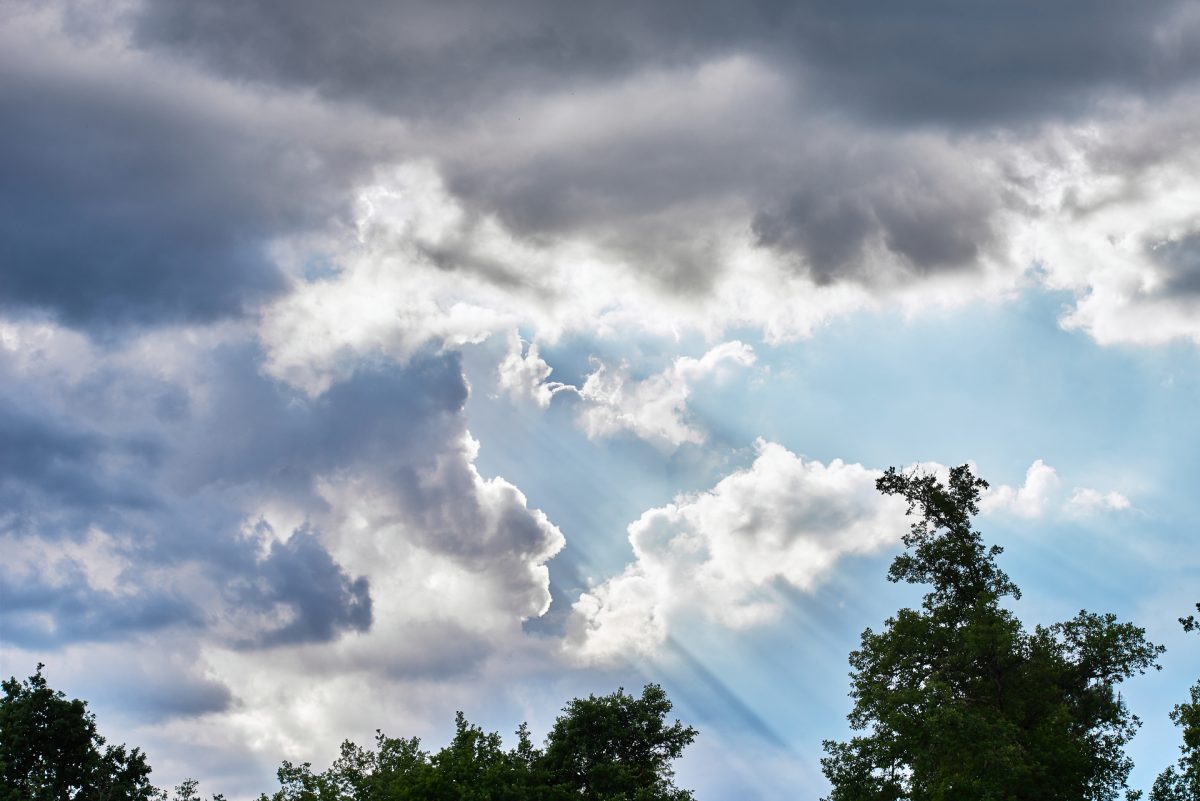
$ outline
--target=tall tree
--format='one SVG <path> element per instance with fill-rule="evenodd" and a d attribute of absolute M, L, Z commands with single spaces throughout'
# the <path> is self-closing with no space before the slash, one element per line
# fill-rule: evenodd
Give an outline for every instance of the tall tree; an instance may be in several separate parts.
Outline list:
<path fill-rule="evenodd" d="M 1081 612 L 1072 620 L 1026 632 L 1020 621 L 1000 603 L 1021 593 L 995 561 L 1003 549 L 986 545 L 972 524 L 985 483 L 965 465 L 951 469 L 947 485 L 930 474 L 887 471 L 876 483 L 880 492 L 904 498 L 915 521 L 903 539 L 907 550 L 895 559 L 887 575 L 890 581 L 930 585 L 919 610 L 902 609 L 878 632 L 866 629 L 859 649 L 850 654 L 853 708 L 848 721 L 859 734 L 846 742 L 826 741 L 822 767 L 833 788 L 828 801 L 1059 801 L 1104 801 L 1118 797 L 1132 766 L 1122 749 L 1140 723 L 1126 708 L 1115 688 L 1121 681 L 1154 666 L 1162 648 L 1145 640 L 1144 630 L 1106 615 Z"/>
<path fill-rule="evenodd" d="M 397 739 L 378 733 L 375 751 L 345 742 L 339 757 L 328 770 L 314 774 L 310 764 L 283 763 L 277 774 L 281 789 L 269 796 L 263 794 L 258 801 L 689 801 L 691 794 L 674 786 L 671 764 L 697 735 L 695 729 L 666 719 L 673 706 L 659 685 L 646 685 L 640 698 L 623 692 L 572 700 L 564 708 L 547 737 L 544 750 L 534 746 L 525 723 L 518 728 L 516 747 L 504 751 L 500 736 L 468 723 L 461 712 L 457 715 L 455 735 L 449 745 L 432 755 L 422 750 L 418 738 Z"/>
<path fill-rule="evenodd" d="M 672 705 L 660 686 L 652 684 L 645 686 L 640 699 L 619 690 L 606 696 L 575 699 L 567 704 L 548 735 L 542 763 L 550 776 L 552 785 L 563 792 L 563 797 L 593 801 L 689 801 L 693 796 L 689 791 L 675 788 L 671 764 L 696 737 L 696 730 L 679 722 L 666 723 Z"/>
<path fill-rule="evenodd" d="M 12 677 L 1 684 L 4 694 L 0 702 L 0 801 L 150 801 L 158 796 L 158 792 L 149 782 L 150 767 L 139 749 L 108 745 L 97 732 L 95 718 L 83 700 L 68 700 L 62 692 L 50 689 L 42 673 L 43 665 L 39 663 L 35 674 L 22 682 Z"/>
<path fill-rule="evenodd" d="M 1173 722 L 1182 729 L 1181 755 L 1177 764 L 1178 769 L 1169 767 L 1157 777 L 1150 794 L 1150 801 L 1200 801 L 1200 680 L 1190 688 L 1190 701 L 1176 705 L 1170 715 Z M 1187 632 L 1200 632 L 1200 624 L 1193 615 L 1179 620 Z M 1200 603 L 1195 607 L 1200 613 Z"/>

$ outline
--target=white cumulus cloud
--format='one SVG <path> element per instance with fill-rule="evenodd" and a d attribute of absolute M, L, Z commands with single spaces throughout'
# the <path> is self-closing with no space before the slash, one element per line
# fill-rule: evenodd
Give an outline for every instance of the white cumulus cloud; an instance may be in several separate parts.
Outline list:
<path fill-rule="evenodd" d="M 1023 485 L 1019 487 L 1004 485 L 994 486 L 985 491 L 980 501 L 980 510 L 986 513 L 1006 511 L 1023 518 L 1040 518 L 1047 512 L 1058 492 L 1061 483 L 1056 470 L 1039 459 L 1028 468 Z"/>
<path fill-rule="evenodd" d="M 805 460 L 780 445 L 759 440 L 756 459 L 750 467 L 727 476 L 708 491 L 680 497 L 672 504 L 648 510 L 627 529 L 636 560 L 622 573 L 585 593 L 573 606 L 567 642 L 568 652 L 585 661 L 607 662 L 632 653 L 652 654 L 664 641 L 674 620 L 688 609 L 727 627 L 739 628 L 770 622 L 781 608 L 773 584 L 781 581 L 807 593 L 815 589 L 844 555 L 873 552 L 899 540 L 907 526 L 902 501 L 878 494 L 874 485 L 880 472 L 838 460 L 827 464 Z"/>
<path fill-rule="evenodd" d="M 756 359 L 752 347 L 737 341 L 730 341 L 714 347 L 699 358 L 679 357 L 666 370 L 641 380 L 633 378 L 626 363 L 613 368 L 601 363 L 586 379 L 578 394 L 584 403 L 579 413 L 580 422 L 590 438 L 608 437 L 626 430 L 644 440 L 668 448 L 676 447 L 685 443 L 702 444 L 706 438 L 705 432 L 687 420 L 687 401 L 700 381 L 711 378 L 721 380 L 732 368 L 753 366 Z"/>
<path fill-rule="evenodd" d="M 559 382 L 547 381 L 554 370 L 540 355 L 537 343 L 531 343 L 526 347 L 517 333 L 513 331 L 509 336 L 509 346 L 505 357 L 501 362 L 497 370 L 498 387 L 514 398 L 530 398 L 543 408 L 548 407 L 554 395 L 564 391 L 578 391 L 575 387 Z"/>
<path fill-rule="evenodd" d="M 1124 495 L 1116 491 L 1103 492 L 1092 488 L 1077 488 L 1068 500 L 1066 508 L 1070 512 L 1085 514 L 1106 511 L 1122 511 L 1130 509 L 1132 505 L 1130 500 Z"/>
<path fill-rule="evenodd" d="M 553 368 L 540 357 L 536 342 L 525 348 L 517 334 L 509 337 L 509 350 L 497 370 L 498 386 L 512 396 L 530 398 L 545 409 L 559 393 L 570 394 L 578 400 L 578 422 L 591 439 L 611 437 L 624 431 L 668 451 L 686 443 L 701 444 L 706 441 L 706 433 L 690 420 L 687 404 L 699 384 L 705 381 L 723 382 L 735 369 L 750 367 L 756 363 L 756 355 L 750 346 L 738 341 L 725 342 L 710 349 L 699 358 L 684 356 L 676 358 L 666 369 L 642 379 L 635 378 L 628 363 L 623 361 L 614 366 L 593 359 L 595 367 L 580 387 L 548 380 Z"/>
<path fill-rule="evenodd" d="M 1071 514 L 1086 514 L 1107 511 L 1121 511 L 1131 507 L 1131 503 L 1125 495 L 1114 490 L 1104 491 L 1092 488 L 1074 488 L 1070 496 L 1064 500 L 1061 480 L 1055 468 L 1038 459 L 1027 469 L 1024 483 L 1019 487 L 1004 484 L 992 486 L 984 492 L 980 502 L 981 512 L 988 514 L 1005 513 L 1028 519 L 1038 519 L 1062 513 Z"/>

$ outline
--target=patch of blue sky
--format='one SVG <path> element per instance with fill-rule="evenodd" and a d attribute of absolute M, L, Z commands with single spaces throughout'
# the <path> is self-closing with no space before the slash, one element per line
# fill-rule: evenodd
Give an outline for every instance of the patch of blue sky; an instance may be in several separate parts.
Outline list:
<path fill-rule="evenodd" d="M 989 482 L 1019 487 L 1036 458 L 1059 471 L 1059 505 L 1034 521 L 999 512 L 979 520 L 986 539 L 1007 548 L 1001 562 L 1026 593 L 1013 607 L 1029 626 L 1069 618 L 1079 610 L 1110 611 L 1147 627 L 1151 638 L 1170 647 L 1161 672 L 1131 681 L 1122 693 L 1146 725 L 1129 750 L 1136 763 L 1132 786 L 1147 787 L 1179 739 L 1165 714 L 1200 672 L 1200 648 L 1187 641 L 1174 620 L 1194 604 L 1200 498 L 1194 490 L 1200 475 L 1200 426 L 1194 412 L 1200 394 L 1200 356 L 1189 346 L 1156 348 L 1104 347 L 1057 324 L 1069 296 L 1034 291 L 1015 300 L 906 317 L 894 312 L 861 313 L 827 325 L 808 340 L 769 347 L 751 331 L 730 334 L 755 347 L 757 365 L 734 371 L 726 382 L 704 381 L 689 400 L 689 421 L 709 434 L 707 443 L 666 452 L 625 435 L 592 441 L 575 424 L 574 398 L 556 399 L 548 409 L 496 395 L 494 369 L 505 348 L 499 339 L 467 352 L 464 362 L 474 389 L 467 411 L 471 430 L 481 442 L 480 471 L 510 479 L 564 531 L 569 545 L 550 565 L 556 588 L 555 628 L 586 583 L 617 575 L 632 559 L 625 527 L 647 509 L 667 503 L 678 493 L 704 490 L 751 461 L 756 437 L 778 442 L 808 459 L 857 461 L 874 468 L 925 461 L 955 464 L 972 459 Z M 812 595 L 777 587 L 787 601 L 777 624 L 736 632 L 698 619 L 684 620 L 672 634 L 673 646 L 647 673 L 660 675 L 683 707 L 725 736 L 758 738 L 768 748 L 784 745 L 811 760 L 822 738 L 844 736 L 848 656 L 864 626 L 878 627 L 898 606 L 915 603 L 918 595 L 883 578 L 892 553 L 846 558 Z M 712 343 L 574 338 L 541 350 L 557 379 L 578 385 L 592 368 L 589 356 L 611 363 L 626 360 L 637 378 L 660 372 L 677 353 L 700 357 Z M 1058 510 L 1076 486 L 1119 491 L 1131 499 L 1133 509 L 1078 516 Z"/>
<path fill-rule="evenodd" d="M 590 440 L 575 422 L 575 398 L 562 396 L 544 410 L 529 400 L 513 399 L 497 391 L 495 369 L 507 345 L 496 337 L 483 345 L 465 350 L 463 364 L 473 390 L 467 404 L 468 426 L 481 445 L 477 466 L 484 476 L 503 476 L 524 491 L 531 506 L 542 509 L 567 537 L 567 548 L 554 562 L 571 564 L 585 580 L 589 576 L 597 581 L 618 573 L 633 556 L 626 538 L 626 527 L 646 510 L 670 502 L 678 493 L 706 490 L 724 475 L 750 462 L 753 453 L 688 445 L 669 453 L 625 433 L 606 439 Z M 602 350 L 579 342 L 566 349 L 542 354 L 555 369 L 552 379 L 579 384 L 589 356 L 601 351 L 606 359 L 629 357 L 635 350 L 614 348 Z M 559 379 L 558 362 L 576 366 Z"/>

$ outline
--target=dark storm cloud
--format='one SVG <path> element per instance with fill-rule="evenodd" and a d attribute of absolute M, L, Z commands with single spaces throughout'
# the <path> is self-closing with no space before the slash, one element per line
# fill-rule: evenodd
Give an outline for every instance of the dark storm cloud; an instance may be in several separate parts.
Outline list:
<path fill-rule="evenodd" d="M 797 181 L 798 187 L 783 201 L 758 213 L 752 225 L 759 244 L 799 254 L 804 268 L 819 285 L 846 278 L 867 282 L 887 280 L 879 274 L 882 252 L 891 257 L 882 263 L 899 264 L 899 272 L 920 275 L 973 267 L 997 236 L 995 219 L 1005 206 L 1002 188 L 971 176 L 969 169 L 957 170 L 917 149 L 888 148 L 871 160 L 836 158 L 819 171 Z"/>
<path fill-rule="evenodd" d="M 1162 294 L 1193 296 L 1200 294 L 1200 232 L 1188 234 L 1177 239 L 1171 239 L 1158 243 L 1149 250 L 1151 259 L 1166 270 L 1167 280 L 1159 290 Z"/>
<path fill-rule="evenodd" d="M 760 243 L 799 254 L 816 280 L 870 280 L 862 249 L 874 242 L 909 266 L 909 279 L 969 264 L 992 243 L 994 209 L 939 184 L 928 196 L 910 193 L 924 178 L 889 187 L 863 186 L 851 165 L 848 183 L 812 175 L 812 164 L 842 157 L 806 143 L 824 126 L 841 126 L 848 153 L 860 139 L 901 130 L 1033 130 L 1038 124 L 1096 113 L 1122 98 L 1168 94 L 1200 75 L 1200 19 L 1185 2 L 1101 0 L 872 3 L 807 2 L 563 4 L 539 0 L 481 3 L 283 0 L 133 3 L 128 15 L 65 14 L 70 35 L 84 42 L 108 25 L 127 26 L 147 65 L 190 63 L 246 97 L 314 94 L 330 109 L 368 108 L 405 123 L 411 142 L 341 147 L 311 135 L 310 124 L 279 125 L 275 108 L 232 116 L 187 84 L 165 94 L 172 82 L 32 69 L 14 56 L 0 64 L 0 102 L 13 111 L 0 134 L 0 305 L 47 308 L 72 324 L 95 329 L 133 322 L 205 321 L 243 314 L 286 288 L 266 247 L 279 235 L 317 229 L 344 218 L 353 188 L 376 166 L 412 157 L 433 157 L 469 215 L 495 215 L 519 234 L 538 238 L 582 234 L 618 254 L 671 293 L 706 292 L 720 267 L 705 233 L 747 209 Z M 664 75 L 737 59 L 756 65 L 780 82 L 776 93 L 700 113 Z M 523 279 L 480 253 L 450 249 L 429 254 L 443 269 L 472 271 L 510 288 Z M 594 108 L 595 94 L 622 83 L 659 93 L 654 125 L 616 99 Z M 549 133 L 539 102 L 590 96 L 578 109 L 558 109 L 575 123 Z M 720 91 L 702 84 L 691 89 L 699 99 Z"/>
<path fill-rule="evenodd" d="M 310 87 L 334 96 L 354 95 L 377 106 L 416 116 L 469 107 L 499 94 L 541 90 L 625 75 L 648 66 L 692 63 L 738 51 L 767 58 L 822 85 L 829 104 L 903 120 L 970 123 L 1031 115 L 1071 113 L 1092 102 L 1105 90 L 1159 91 L 1193 78 L 1198 64 L 1197 31 L 1182 24 L 1186 2 L 1131 3 L 1120 0 L 1064 0 L 1049 5 L 1031 0 L 1004 0 L 841 3 L 836 0 L 767 1 L 738 4 L 707 2 L 568 4 L 543 1 L 456 4 L 362 0 L 331 6 L 318 0 L 193 3 L 169 0 L 144 4 L 137 23 L 137 37 L 144 45 L 191 53 L 225 74 Z"/>
<path fill-rule="evenodd" d="M 634 69 L 651 59 L 687 57 L 694 47 L 684 36 L 677 47 L 664 49 L 661 33 L 666 25 L 677 24 L 676 9 L 539 2 L 452 4 L 432 2 L 391 3 L 366 0 L 336 4 L 267 0 L 196 5 L 185 2 L 146 3 L 136 21 L 136 39 L 145 46 L 192 54 L 222 74 L 314 88 L 329 96 L 351 96 L 407 116 L 421 117 L 459 111 L 483 99 L 515 91 L 542 90 L 581 80 L 600 79 Z"/>
<path fill-rule="evenodd" d="M 55 647 L 77 642 L 104 642 L 175 627 L 196 628 L 202 624 L 202 612 L 194 603 L 169 590 L 141 587 L 134 594 L 115 593 L 93 588 L 89 583 L 83 567 L 77 563 L 57 566 L 55 576 L 18 576 L 0 568 L 0 640 L 16 647 L 37 648 Z"/>
<path fill-rule="evenodd" d="M 372 609 L 367 578 L 351 578 L 332 558 L 311 531 L 300 528 L 284 542 L 273 542 L 266 557 L 260 561 L 253 575 L 231 587 L 229 591 L 235 603 L 242 609 L 257 609 L 269 612 L 282 605 L 289 613 L 284 622 L 257 632 L 249 639 L 239 642 L 244 647 L 257 647 L 330 640 L 343 630 L 365 631 L 371 625 Z"/>
<path fill-rule="evenodd" d="M 0 308 L 41 308 L 74 326 L 105 328 L 130 324 L 212 320 L 241 314 L 284 289 L 285 281 L 264 250 L 272 237 L 310 225 L 327 224 L 339 214 L 336 171 L 349 165 L 330 165 L 331 153 L 314 154 L 293 131 L 286 140 L 272 134 L 272 126 L 219 108 L 220 96 L 199 97 L 193 105 L 175 94 L 197 91 L 184 81 L 175 88 L 149 74 L 89 74 L 77 67 L 56 67 L 51 53 L 35 66 L 11 53 L 0 56 L 0 105 L 7 110 L 0 132 Z"/>
<path fill-rule="evenodd" d="M 707 292 L 720 268 L 706 232 L 747 208 L 760 243 L 799 255 L 815 279 L 871 281 L 863 249 L 874 242 L 908 266 L 908 279 L 969 265 L 992 244 L 995 209 L 939 183 L 929 195 L 912 194 L 929 182 L 898 177 L 897 187 L 865 186 L 852 164 L 846 181 L 812 174 L 813 165 L 844 158 L 807 143 L 822 126 L 841 126 L 848 153 L 857 141 L 899 130 L 1030 130 L 1040 123 L 1094 113 L 1120 98 L 1171 92 L 1200 74 L 1200 19 L 1181 2 L 983 0 L 850 4 L 821 0 L 803 2 L 563 4 L 538 0 L 470 4 L 259 0 L 165 1 L 140 3 L 105 24 L 126 25 L 149 63 L 190 63 L 247 93 L 313 92 L 331 108 L 365 107 L 404 122 L 412 139 L 391 148 L 318 144 L 303 124 L 281 130 L 265 107 L 260 127 L 250 114 L 227 119 L 201 101 L 171 103 L 137 86 L 63 79 L 48 71 L 5 70 L 0 99 L 18 111 L 0 133 L 0 243 L 0 303 L 49 308 L 76 326 L 101 327 L 125 322 L 204 321 L 243 313 L 282 291 L 285 282 L 265 248 L 278 235 L 322 227 L 345 213 L 352 188 L 376 165 L 411 157 L 434 157 L 468 215 L 495 215 L 522 236 L 582 235 L 607 247 L 672 293 Z M 732 60 L 744 59 L 779 80 L 779 91 L 702 113 L 695 104 L 721 90 L 698 84 L 689 102 L 665 75 Z M 472 271 L 510 289 L 524 279 L 483 254 L 450 248 L 429 254 L 443 269 Z M 660 93 L 653 125 L 617 98 L 595 107 L 595 95 L 622 83 Z M 575 122 L 551 133 L 537 111 L 543 100 L 578 97 L 592 100 L 558 111 Z M 72 35 L 85 39 L 103 25 L 84 14 Z"/>
<path fill-rule="evenodd" d="M 99 364 L 53 363 L 44 372 L 0 357 L 0 384 L 19 399 L 0 398 L 0 531 L 8 557 L 0 562 L 0 626 L 4 641 L 24 647 L 58 647 L 74 642 L 123 640 L 142 632 L 214 629 L 216 638 L 228 638 L 230 613 L 237 619 L 234 635 L 244 647 L 331 639 L 344 630 L 364 630 L 372 622 L 368 580 L 349 575 L 308 530 L 260 551 L 259 543 L 242 532 L 249 501 L 264 491 L 285 487 L 304 502 L 312 502 L 310 483 L 315 472 L 345 463 L 386 425 L 379 419 L 392 409 L 405 421 L 426 421 L 444 409 L 458 410 L 466 393 L 455 363 L 404 375 L 429 378 L 426 383 L 359 384 L 344 409 L 327 400 L 316 417 L 295 413 L 294 397 L 257 372 L 258 351 L 251 347 L 213 351 L 200 385 L 221 402 L 195 405 L 190 384 L 173 383 L 152 370 L 128 369 L 97 346 L 86 356 Z M 210 459 L 226 447 L 243 471 L 227 470 L 229 462 Z M 381 391 L 374 415 L 366 408 L 372 391 Z M 83 371 L 65 382 L 62 374 Z"/>
<path fill-rule="evenodd" d="M 86 695 L 90 703 L 109 706 L 136 720 L 156 723 L 177 718 L 187 718 L 227 710 L 234 704 L 233 694 L 227 686 L 197 673 L 197 657 L 185 643 L 173 643 L 172 652 L 147 659 L 144 654 L 112 664 L 93 665 L 87 677 L 92 687 Z"/>
<path fill-rule="evenodd" d="M 138 475 L 157 466 L 161 453 L 158 444 L 141 438 L 108 438 L 20 407 L 0 395 L 0 500 L 5 508 L 0 514 L 0 531 L 14 526 L 20 528 L 26 515 L 47 507 L 62 510 L 79 509 L 142 508 L 154 505 L 154 497 L 146 491 Z"/>
<path fill-rule="evenodd" d="M 931 122 L 971 125 L 1027 121 L 1040 117 L 1060 118 L 1083 112 L 1112 92 L 1158 93 L 1195 79 L 1200 65 L 1200 26 L 1185 2 L 1128 3 L 1121 0 L 1065 0 L 1049 4 L 1032 0 L 924 0 L 914 3 L 842 3 L 835 0 L 811 0 L 787 5 L 772 44 L 812 69 L 829 103 L 846 106 L 869 116 L 919 124 Z"/>
<path fill-rule="evenodd" d="M 865 140 L 897 130 L 946 129 L 978 133 L 1000 126 L 1018 130 L 1094 112 L 1117 98 L 1169 92 L 1200 75 L 1200 20 L 1181 2 L 983 0 L 850 4 L 825 0 L 801 2 L 564 4 L 534 0 L 500 4 L 390 3 L 362 0 L 330 6 L 313 0 L 194 3 L 170 0 L 144 4 L 136 16 L 136 41 L 152 51 L 192 57 L 220 75 L 316 90 L 328 98 L 355 98 L 369 106 L 419 123 L 454 192 L 468 210 L 494 214 L 520 234 L 536 237 L 582 235 L 603 244 L 673 294 L 707 292 L 720 268 L 710 242 L 696 232 L 715 229 L 739 203 L 750 207 L 759 244 L 797 255 L 814 280 L 874 282 L 881 277 L 864 253 L 869 246 L 890 254 L 901 268 L 882 278 L 887 283 L 972 266 L 995 241 L 998 200 L 953 187 L 953 177 L 928 153 L 907 173 L 883 163 L 890 186 L 853 160 Z M 738 58 L 760 65 L 780 81 L 783 89 L 706 115 L 661 76 Z M 621 83 L 659 94 L 658 121 L 650 124 L 626 97 L 563 111 L 551 120 L 538 117 L 538 99 L 594 95 Z M 507 285 L 517 279 L 470 253 L 435 253 L 440 267 L 480 271 Z M 828 124 L 845 130 L 819 146 L 810 144 Z M 575 122 L 550 136 L 544 131 L 572 114 Z M 721 88 L 696 85 L 696 97 L 711 96 Z M 820 171 L 835 162 L 842 172 Z"/>
<path fill-rule="evenodd" d="M 168 629 L 203 630 L 220 622 L 223 612 L 208 599 L 182 588 L 159 588 L 151 577 L 169 575 L 163 570 L 190 563 L 209 576 L 230 604 L 238 624 L 230 639 L 242 649 L 331 640 L 344 630 L 366 630 L 371 624 L 371 601 L 367 579 L 348 575 L 308 530 L 297 531 L 285 542 L 273 542 L 264 558 L 259 558 L 252 545 L 234 538 L 235 531 L 190 531 L 210 542 L 187 548 L 171 553 L 167 525 L 189 531 L 189 522 L 164 514 L 156 517 L 159 539 L 149 546 L 131 543 L 121 549 L 121 557 L 129 561 L 121 577 L 124 589 L 110 590 L 93 587 L 85 562 L 90 558 L 105 558 L 100 554 L 79 556 L 42 567 L 40 571 L 0 569 L 0 623 L 4 640 L 19 647 L 55 647 L 77 642 L 108 642 Z M 65 540 L 60 532 L 37 532 L 57 550 Z M 20 550 L 35 547 L 28 537 L 9 540 L 9 547 Z"/>
<path fill-rule="evenodd" d="M 475 478 L 461 458 L 440 465 L 466 431 L 461 412 L 469 394 L 458 353 L 420 354 L 404 367 L 383 360 L 365 365 L 315 400 L 264 377 L 258 369 L 259 351 L 248 346 L 223 351 L 210 367 L 205 383 L 210 389 L 206 407 L 197 411 L 190 437 L 180 445 L 188 457 L 177 466 L 176 479 L 191 489 L 232 484 L 252 485 L 284 494 L 318 512 L 324 503 L 313 496 L 316 479 L 343 471 L 365 471 L 383 480 L 394 503 L 415 525 L 413 534 L 431 549 L 482 566 L 497 555 L 480 537 L 480 511 L 473 501 Z M 494 545 L 505 553 L 523 555 L 537 551 L 544 536 L 523 505 L 514 501 L 500 508 L 498 526 L 508 538 Z M 218 427 L 227 435 L 216 441 L 206 433 Z"/>
<path fill-rule="evenodd" d="M 204 406 L 193 410 L 194 417 L 178 445 L 185 457 L 171 467 L 176 480 L 193 491 L 211 485 L 252 485 L 281 491 L 299 498 L 310 498 L 315 477 L 357 464 L 393 465 L 397 471 L 410 474 L 402 486 L 417 499 L 421 495 L 413 467 L 436 455 L 461 424 L 457 418 L 468 392 L 457 354 L 419 356 L 406 367 L 385 363 L 365 367 L 313 400 L 260 374 L 261 353 L 256 346 L 244 345 L 215 351 L 203 374 L 208 397 Z M 225 435 L 216 440 L 209 434 L 220 429 Z"/>
<path fill-rule="evenodd" d="M 91 587 L 85 567 L 68 560 L 45 573 L 1 573 L 6 639 L 23 644 L 62 644 L 83 640 L 107 640 L 172 626 L 205 627 L 215 611 L 193 593 L 163 594 L 138 578 L 192 563 L 213 580 L 239 615 L 268 621 L 246 625 L 234 635 L 242 648 L 330 640 L 344 630 L 365 630 L 371 624 L 371 600 L 367 578 L 346 573 L 309 529 L 302 529 L 258 552 L 256 541 L 240 532 L 246 503 L 256 497 L 282 494 L 303 509 L 319 511 L 323 503 L 312 490 L 315 477 L 346 468 L 383 465 L 415 507 L 447 501 L 441 494 L 429 497 L 415 471 L 442 452 L 447 435 L 458 431 L 467 389 L 455 356 L 423 358 L 410 367 L 368 370 L 311 402 L 257 372 L 258 349 L 247 347 L 214 350 L 207 365 L 198 365 L 207 398 L 199 406 L 179 387 L 172 397 L 190 413 L 136 422 L 141 426 L 159 422 L 162 439 L 170 441 L 158 458 L 116 466 L 106 454 L 120 443 L 120 430 L 106 436 L 58 427 L 33 413 L 0 407 L 0 487 L 16 482 L 25 495 L 54 496 L 55 503 L 26 503 L 18 524 L 4 525 L 21 533 L 14 548 L 83 540 L 89 527 L 98 524 L 127 540 L 119 555 L 131 563 L 124 577 L 140 588 L 130 595 Z M 88 391 L 56 394 L 85 408 L 98 398 L 116 402 L 144 383 L 137 377 L 98 368 Z M 138 509 L 117 509 L 111 487 L 137 483 L 143 488 Z"/>
<path fill-rule="evenodd" d="M 22 488 L 41 497 L 55 492 L 56 503 L 28 503 L 19 526 L 6 525 L 16 536 L 14 547 L 84 548 L 82 554 L 39 569 L 0 569 L 6 639 L 23 645 L 59 646 L 78 641 L 108 641 L 163 629 L 211 630 L 209 635 L 245 649 L 332 640 L 345 631 L 366 631 L 372 624 L 371 588 L 366 577 L 351 574 L 333 558 L 314 527 L 305 526 L 282 538 L 264 520 L 245 528 L 262 501 L 282 502 L 301 516 L 321 517 L 329 511 L 316 482 L 335 475 L 368 482 L 385 502 L 377 524 L 392 525 L 402 519 L 414 541 L 473 570 L 492 570 L 509 559 L 514 569 L 497 571 L 518 590 L 530 580 L 521 567 L 545 549 L 546 535 L 513 488 L 496 487 L 488 510 L 481 509 L 473 474 L 458 444 L 466 429 L 462 414 L 468 391 L 457 354 L 422 354 L 405 367 L 382 361 L 367 366 L 314 400 L 261 374 L 259 347 L 244 343 L 207 350 L 193 366 L 186 385 L 170 385 L 99 366 L 65 392 L 53 384 L 42 389 L 82 418 L 90 415 L 105 425 L 105 434 L 56 427 L 46 413 L 0 413 L 0 442 L 5 442 L 0 481 L 20 479 Z M 97 589 L 84 563 L 89 533 L 95 525 L 115 539 L 124 590 Z M 153 459 L 115 461 L 108 453 L 135 436 L 159 442 Z M 146 502 L 132 508 L 116 505 L 109 487 L 139 484 Z M 171 590 L 150 589 L 181 568 L 200 575 Z M 446 658 L 478 663 L 485 643 L 473 641 Z M 163 396 L 187 412 L 153 416 Z M 26 393 L 36 399 L 38 388 L 31 381 Z"/>

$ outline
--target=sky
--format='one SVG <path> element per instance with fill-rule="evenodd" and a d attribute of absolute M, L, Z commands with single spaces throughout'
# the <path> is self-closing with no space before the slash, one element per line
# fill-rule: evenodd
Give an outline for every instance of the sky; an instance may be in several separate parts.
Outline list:
<path fill-rule="evenodd" d="M 976 524 L 1025 595 L 1011 607 L 1028 626 L 1110 610 L 1168 648 L 1160 671 L 1129 681 L 1122 696 L 1145 725 L 1130 746 L 1138 788 L 1174 760 L 1179 737 L 1166 715 L 1200 673 L 1200 652 L 1175 622 L 1199 600 L 1200 448 L 1200 5 L 1162 0 L 978 0 L 604 3 L 261 0 L 7 0 L 0 9 L 0 633 L 0 675 L 28 676 L 41 661 L 52 686 L 88 701 L 106 737 L 145 749 L 161 787 L 191 776 L 236 800 L 270 789 L 280 759 L 328 765 L 343 738 L 370 744 L 376 731 L 446 743 L 456 712 L 506 736 L 524 719 L 539 739 L 569 698 L 659 682 L 700 736 L 678 766 L 678 782 L 704 801 L 817 798 L 829 789 L 818 768 L 822 740 L 847 737 L 848 652 L 921 589 L 885 581 L 907 523 L 901 506 L 873 490 L 882 469 L 971 464 L 991 485 Z"/>

